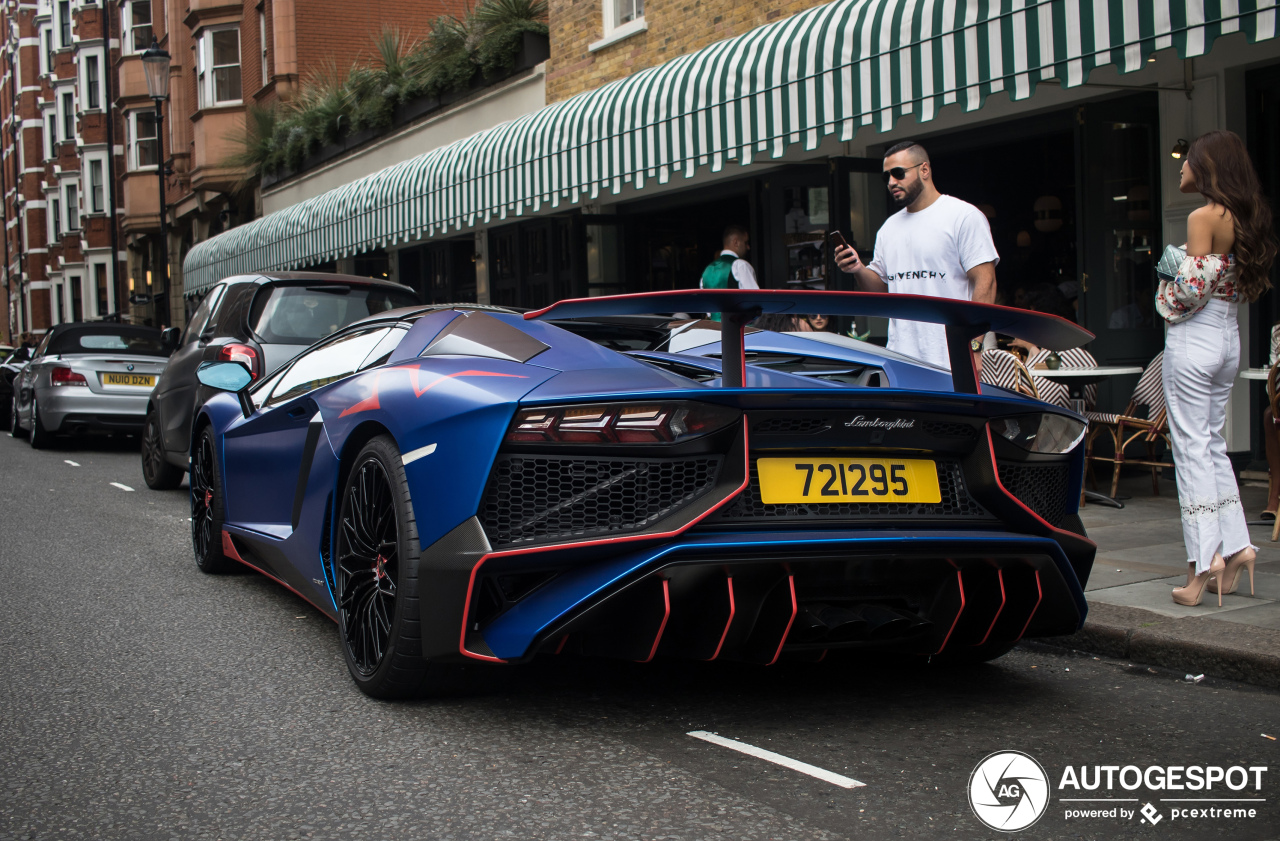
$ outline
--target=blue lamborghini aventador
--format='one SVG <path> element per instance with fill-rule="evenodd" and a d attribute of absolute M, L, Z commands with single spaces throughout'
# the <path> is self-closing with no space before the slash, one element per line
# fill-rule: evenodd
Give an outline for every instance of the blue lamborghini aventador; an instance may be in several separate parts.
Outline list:
<path fill-rule="evenodd" d="M 236 362 L 205 363 L 198 377 L 220 392 L 199 411 L 191 442 L 192 539 L 198 567 L 213 574 L 240 562 L 281 583 L 335 620 L 350 673 L 364 693 L 389 699 L 452 689 L 482 671 L 559 652 L 646 661 L 659 657 L 774 663 L 848 649 L 979 662 L 1000 656 L 1023 637 L 1072 633 L 1086 617 L 1083 591 L 1095 554 L 1078 517 L 1085 423 L 1071 412 L 978 383 L 968 340 L 991 329 L 1060 350 L 1086 343 L 1092 334 L 1063 319 L 1007 308 L 902 295 L 802 291 L 694 290 L 566 301 L 532 314 L 468 305 L 395 310 L 349 325 L 256 384 Z M 952 370 L 937 369 L 857 342 L 816 341 L 749 328 L 758 315 L 787 312 L 886 315 L 944 324 Z M 597 339 L 620 329 L 616 317 L 671 312 L 722 312 L 716 339 L 642 347 Z"/>

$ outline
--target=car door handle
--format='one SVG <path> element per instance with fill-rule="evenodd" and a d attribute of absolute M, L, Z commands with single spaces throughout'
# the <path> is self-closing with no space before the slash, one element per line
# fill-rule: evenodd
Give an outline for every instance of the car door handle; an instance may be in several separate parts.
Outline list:
<path fill-rule="evenodd" d="M 311 416 L 312 412 L 310 406 L 302 406 L 296 407 L 288 412 L 288 416 L 291 418 L 298 419 Z"/>

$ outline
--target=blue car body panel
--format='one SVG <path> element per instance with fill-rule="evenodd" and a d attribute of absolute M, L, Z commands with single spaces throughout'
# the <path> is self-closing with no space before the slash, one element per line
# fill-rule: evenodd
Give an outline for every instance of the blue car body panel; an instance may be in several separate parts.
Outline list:
<path fill-rule="evenodd" d="M 237 396 L 222 393 L 205 403 L 195 429 L 212 428 L 224 486 L 225 545 L 239 559 L 290 587 L 333 618 L 338 608 L 334 574 L 326 556 L 337 532 L 346 472 L 359 448 L 374 434 L 388 434 L 403 457 L 422 554 L 424 656 L 433 659 L 523 660 L 581 638 L 584 652 L 615 646 L 619 657 L 674 649 L 667 624 L 694 639 L 708 637 L 688 599 L 715 600 L 726 581 L 730 612 L 714 655 L 766 661 L 816 650 L 792 629 L 805 611 L 855 603 L 864 590 L 875 609 L 915 618 L 910 635 L 891 641 L 916 654 L 934 645 L 977 645 L 995 634 L 1060 633 L 1079 627 L 1087 611 L 1083 590 L 1094 553 L 1076 518 L 1083 471 L 1083 446 L 1059 457 L 1023 456 L 989 431 L 991 418 L 1068 412 L 986 385 L 979 394 L 955 394 L 950 373 L 873 349 L 760 331 L 745 335 L 747 352 L 797 355 L 881 370 L 880 387 L 861 387 L 747 364 L 744 388 L 721 388 L 718 342 L 681 351 L 619 353 L 550 324 L 499 311 L 482 315 L 546 346 L 521 361 L 501 354 L 422 355 L 456 319 L 481 315 L 459 308 L 419 313 L 386 361 L 246 417 Z M 859 507 L 846 515 L 806 503 L 795 511 L 756 499 L 758 457 L 808 453 L 810 433 L 821 458 L 928 457 L 952 471 L 955 508 L 914 517 L 890 513 L 859 526 Z M 612 450 L 525 448 L 503 440 L 523 407 L 637 403 L 723 406 L 741 419 L 676 450 Z M 603 502 L 609 482 L 631 482 L 627 495 L 646 493 L 640 481 L 696 457 L 717 464 L 714 482 L 673 507 L 615 526 L 629 498 Z M 541 510 L 537 493 L 562 493 L 532 483 L 505 527 L 533 535 L 510 539 L 494 522 L 508 513 L 495 507 L 495 487 L 523 482 L 524 471 L 550 469 L 553 476 L 603 475 L 615 478 L 584 480 Z M 895 557 L 932 583 L 894 595 Z M 557 506 L 583 506 L 590 504 L 564 535 L 541 523 L 564 520 Z M 874 559 L 885 580 L 858 590 L 859 558 Z M 759 643 L 760 630 L 789 609 L 790 617 L 777 642 Z M 876 425 L 882 416 L 910 425 L 888 433 Z M 819 432 L 781 432 L 795 417 Z M 830 645 L 880 645 L 878 639 L 832 640 Z M 729 633 L 750 612 L 757 628 Z M 607 618 L 616 607 L 627 621 Z"/>

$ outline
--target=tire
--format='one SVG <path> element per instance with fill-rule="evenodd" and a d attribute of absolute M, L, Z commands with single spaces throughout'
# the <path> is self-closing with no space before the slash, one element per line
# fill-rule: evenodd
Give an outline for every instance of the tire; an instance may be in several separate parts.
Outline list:
<path fill-rule="evenodd" d="M 380 700 L 459 692 L 468 688 L 464 679 L 467 665 L 430 663 L 422 658 L 418 590 L 420 547 L 407 481 L 398 449 L 390 436 L 380 436 L 369 441 L 358 454 L 341 490 L 334 551 L 334 562 L 340 643 L 350 674 L 361 691 Z"/>
<path fill-rule="evenodd" d="M 33 395 L 32 404 L 32 419 L 29 443 L 33 449 L 49 449 L 53 444 L 53 436 L 44 427 L 38 413 L 38 402 Z"/>
<path fill-rule="evenodd" d="M 193 450 L 190 485 L 191 491 L 191 522 L 193 553 L 197 567 L 206 574 L 221 574 L 233 571 L 236 562 L 224 555 L 222 548 L 222 534 L 225 517 L 223 489 L 212 430 L 206 426 L 197 439 Z"/>
<path fill-rule="evenodd" d="M 162 433 L 156 411 L 152 410 L 147 413 L 141 438 L 140 453 L 143 478 L 147 486 L 154 490 L 171 490 L 177 488 L 181 483 L 184 471 L 170 464 L 166 459 Z"/>
<path fill-rule="evenodd" d="M 16 391 L 11 401 L 10 414 L 10 434 L 12 438 L 23 439 L 28 436 L 28 431 L 21 427 L 19 420 L 17 401 Z"/>

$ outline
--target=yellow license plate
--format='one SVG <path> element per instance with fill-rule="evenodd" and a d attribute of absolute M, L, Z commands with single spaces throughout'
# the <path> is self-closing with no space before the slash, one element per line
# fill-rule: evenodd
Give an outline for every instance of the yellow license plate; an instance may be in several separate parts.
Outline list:
<path fill-rule="evenodd" d="M 765 504 L 875 502 L 938 503 L 941 498 L 936 466 L 932 460 L 912 459 L 763 458 L 757 461 L 762 500 Z"/>
<path fill-rule="evenodd" d="M 121 373 L 113 372 L 102 372 L 101 377 L 102 384 L 109 386 L 137 386 L 151 388 L 155 383 L 155 375 L 147 374 Z"/>

